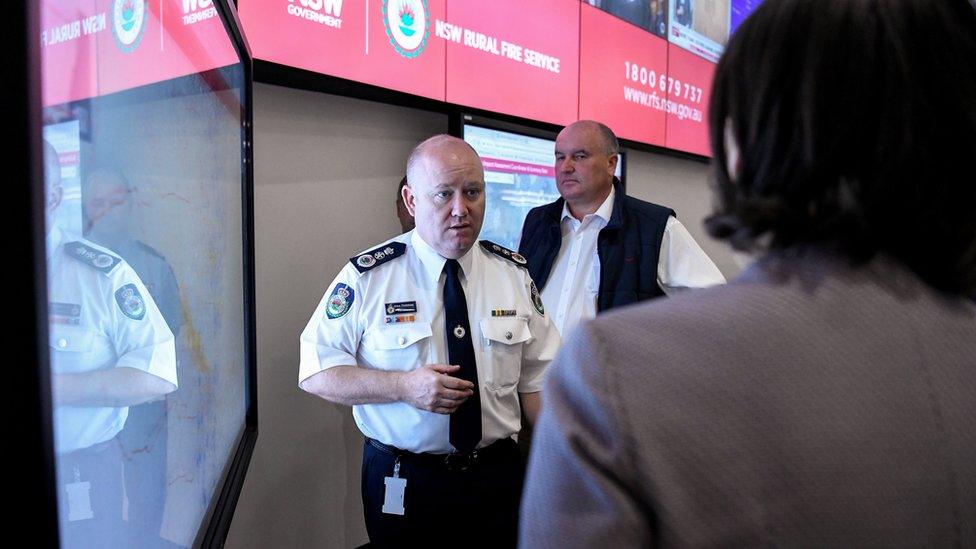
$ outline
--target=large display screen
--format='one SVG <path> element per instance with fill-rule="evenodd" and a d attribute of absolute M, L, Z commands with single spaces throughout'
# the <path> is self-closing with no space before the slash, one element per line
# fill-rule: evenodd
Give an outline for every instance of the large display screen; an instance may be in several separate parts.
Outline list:
<path fill-rule="evenodd" d="M 211 0 L 45 0 L 39 3 L 42 25 L 38 39 L 42 77 L 46 271 L 52 428 L 60 547 L 186 547 L 202 545 L 230 466 L 243 440 L 249 400 L 246 249 L 244 132 L 249 90 L 247 67 Z"/>
<path fill-rule="evenodd" d="M 580 119 L 594 119 L 607 123 L 621 138 L 708 156 L 706 110 L 714 67 L 732 31 L 762 0 L 497 0 L 489 3 L 458 0 L 239 0 L 241 17 L 256 59 L 374 85 L 458 105 L 560 125 Z"/>
<path fill-rule="evenodd" d="M 554 140 L 469 124 L 463 126 L 463 137 L 479 154 L 485 171 L 486 193 L 486 211 L 480 239 L 489 240 L 511 249 L 517 249 L 525 217 L 532 208 L 555 201 L 560 197 L 556 187 L 554 165 Z M 622 158 L 617 163 L 616 177 L 622 178 L 623 163 Z"/>

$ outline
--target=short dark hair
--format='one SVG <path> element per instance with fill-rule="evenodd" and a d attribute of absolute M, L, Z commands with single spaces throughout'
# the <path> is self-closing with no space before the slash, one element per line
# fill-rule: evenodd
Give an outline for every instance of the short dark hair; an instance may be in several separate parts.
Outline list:
<path fill-rule="evenodd" d="M 709 115 L 714 177 L 718 195 L 716 211 L 706 222 L 707 231 L 738 249 L 753 249 L 761 238 L 773 250 L 808 244 L 827 244 L 838 248 L 857 264 L 881 252 L 901 260 L 932 287 L 951 293 L 976 294 L 976 121 L 976 10 L 970 0 L 767 0 L 737 29 L 716 69 Z M 724 133 L 728 123 L 741 152 L 738 174 L 728 173 Z"/>

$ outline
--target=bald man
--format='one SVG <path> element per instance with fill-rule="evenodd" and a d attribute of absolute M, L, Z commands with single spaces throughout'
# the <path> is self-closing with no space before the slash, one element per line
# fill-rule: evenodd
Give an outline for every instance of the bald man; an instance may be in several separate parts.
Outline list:
<path fill-rule="evenodd" d="M 610 128 L 596 121 L 584 120 L 569 125 L 558 134 L 555 145 L 555 167 L 557 188 L 562 197 L 555 202 L 532 209 L 525 219 L 519 250 L 528 260 L 529 271 L 541 290 L 544 303 L 561 333 L 566 335 L 580 322 L 606 310 L 681 291 L 724 283 L 724 277 L 669 208 L 627 196 L 614 175 L 618 161 L 619 143 Z"/>
<path fill-rule="evenodd" d="M 365 436 L 362 490 L 367 531 L 372 545 L 405 547 L 442 541 L 500 547 L 515 547 L 524 465 L 515 441 L 523 413 L 533 422 L 539 408 L 542 377 L 560 342 L 521 255 L 491 242 L 478 242 L 485 206 L 484 172 L 478 155 L 465 141 L 441 134 L 419 144 L 409 156 L 402 196 L 407 209 L 416 220 L 416 229 L 351 258 L 328 289 L 301 336 L 300 388 L 329 401 L 352 406 L 357 425 Z"/>
<path fill-rule="evenodd" d="M 123 486 L 124 457 L 120 440 L 131 416 L 130 410 L 159 399 L 178 388 L 174 337 L 149 290 L 131 266 L 114 251 L 57 226 L 55 220 L 63 192 L 60 182 L 60 166 L 55 149 L 45 141 L 45 171 L 49 323 L 52 392 L 54 399 L 54 439 L 57 456 L 60 528 L 65 547 L 130 546 L 123 517 L 126 499 L 130 522 L 137 515 L 136 493 L 129 493 Z M 148 546 L 149 538 L 143 537 L 138 546 Z"/>

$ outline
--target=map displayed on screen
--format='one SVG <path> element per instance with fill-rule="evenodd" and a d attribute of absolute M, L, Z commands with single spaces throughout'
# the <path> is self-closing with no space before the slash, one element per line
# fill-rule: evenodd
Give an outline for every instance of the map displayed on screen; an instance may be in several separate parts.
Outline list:
<path fill-rule="evenodd" d="M 554 141 L 546 139 L 472 125 L 464 125 L 464 138 L 480 156 L 485 170 L 486 194 L 487 203 L 483 227 L 479 238 L 491 241 L 511 249 L 517 249 L 525 216 L 532 208 L 555 201 L 559 196 L 556 184 L 554 166 Z M 618 161 L 616 174 L 619 178 L 622 173 L 622 162 Z"/>

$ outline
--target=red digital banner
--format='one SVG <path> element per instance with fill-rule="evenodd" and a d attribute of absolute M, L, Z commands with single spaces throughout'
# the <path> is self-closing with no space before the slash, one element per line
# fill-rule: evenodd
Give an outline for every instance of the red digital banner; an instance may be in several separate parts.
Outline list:
<path fill-rule="evenodd" d="M 434 32 L 447 43 L 447 101 L 453 103 L 564 125 L 576 120 L 578 112 L 579 66 L 579 0 L 494 0 L 490 2 L 456 1 L 449 2 L 446 21 L 438 22 Z"/>
<path fill-rule="evenodd" d="M 211 0 L 44 0 L 41 4 L 41 44 L 42 104 L 46 106 L 102 95 L 238 63 L 239 59 Z"/>
<path fill-rule="evenodd" d="M 709 156 L 706 113 L 714 64 L 679 49 L 641 28 L 577 0 L 495 0 L 489 3 L 466 0 L 240 0 L 240 14 L 255 58 L 461 105 L 556 124 L 566 124 L 585 117 L 605 122 L 622 138 Z"/>
<path fill-rule="evenodd" d="M 240 2 L 240 16 L 256 58 L 444 101 L 444 81 L 445 44 L 434 36 L 432 20 L 445 18 L 445 0 L 245 0 Z"/>
<path fill-rule="evenodd" d="M 710 156 L 707 114 L 715 68 L 714 64 L 674 45 L 669 45 L 669 65 L 667 88 L 667 110 L 666 147 L 706 156 Z"/>
<path fill-rule="evenodd" d="M 580 50 L 580 79 L 579 118 L 598 120 L 608 125 L 619 137 L 665 147 L 667 63 L 667 41 L 623 20 L 588 5 L 583 5 L 581 15 Z"/>

